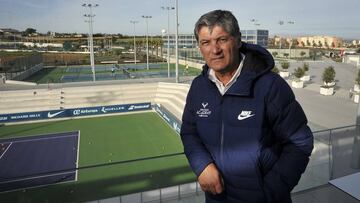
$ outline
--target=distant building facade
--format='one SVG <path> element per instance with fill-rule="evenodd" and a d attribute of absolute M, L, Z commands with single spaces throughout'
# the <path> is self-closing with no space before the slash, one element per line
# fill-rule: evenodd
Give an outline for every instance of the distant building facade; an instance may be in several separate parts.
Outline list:
<path fill-rule="evenodd" d="M 297 38 L 298 46 L 301 47 L 310 47 L 329 48 L 337 48 L 342 46 L 343 45 L 343 41 L 341 38 L 330 36 L 307 36 L 305 37 L 299 37 Z"/>
<path fill-rule="evenodd" d="M 242 36 L 241 38 L 244 42 L 252 44 L 257 44 L 262 46 L 266 48 L 268 43 L 269 34 L 268 30 L 241 30 Z M 194 48 L 198 47 L 198 43 L 197 42 L 194 34 L 179 34 L 178 43 L 178 47 L 181 48 Z M 175 46 L 175 35 L 173 34 L 169 36 L 169 42 L 170 48 L 174 48 Z M 168 45 L 167 35 L 162 36 L 163 42 L 163 46 L 166 48 Z"/>

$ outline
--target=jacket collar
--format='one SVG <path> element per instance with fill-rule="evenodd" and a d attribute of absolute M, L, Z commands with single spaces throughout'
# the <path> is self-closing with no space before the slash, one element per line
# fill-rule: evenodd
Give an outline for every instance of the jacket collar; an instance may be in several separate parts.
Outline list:
<path fill-rule="evenodd" d="M 225 95 L 248 96 L 252 95 L 252 88 L 255 81 L 264 74 L 270 71 L 274 66 L 274 62 L 273 58 L 269 52 L 261 46 L 257 45 L 249 44 L 242 42 L 242 45 L 239 51 L 245 55 L 245 59 L 241 73 L 237 80 L 225 94 Z M 206 63 L 203 68 L 202 75 L 210 82 L 211 82 L 208 78 L 208 70 L 209 68 Z"/>

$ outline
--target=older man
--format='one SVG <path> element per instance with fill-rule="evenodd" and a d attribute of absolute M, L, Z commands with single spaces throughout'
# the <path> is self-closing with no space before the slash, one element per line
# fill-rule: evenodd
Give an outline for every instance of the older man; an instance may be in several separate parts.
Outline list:
<path fill-rule="evenodd" d="M 291 89 L 283 79 L 271 71 L 274 65 L 273 57 L 262 47 L 241 42 L 241 35 L 237 21 L 230 11 L 216 10 L 205 14 L 197 21 L 194 31 L 201 52 L 206 62 L 201 75 L 194 79 L 188 94 L 182 121 L 181 136 L 185 153 L 193 170 L 197 176 L 201 187 L 206 193 L 206 202 L 260 202 L 286 203 L 291 202 L 290 192 L 298 182 L 308 163 L 313 146 L 313 136 L 308 126 L 306 117 L 301 107 L 295 98 Z"/>

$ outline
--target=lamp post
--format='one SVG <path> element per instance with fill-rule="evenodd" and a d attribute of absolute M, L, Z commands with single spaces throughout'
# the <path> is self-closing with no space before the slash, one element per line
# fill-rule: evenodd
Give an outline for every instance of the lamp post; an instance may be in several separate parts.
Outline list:
<path fill-rule="evenodd" d="M 289 58 L 291 58 L 291 52 L 292 40 L 290 32 L 289 35 L 289 49 L 288 47 L 289 51 Z M 280 20 L 279 23 L 279 25 L 283 25 L 286 23 L 282 20 Z M 291 24 L 292 25 L 296 23 L 293 21 L 288 21 L 287 24 Z M 281 48 L 281 37 L 280 39 L 280 50 Z"/>
<path fill-rule="evenodd" d="M 137 21 L 132 21 L 131 19 L 130 23 L 132 23 L 134 27 L 134 64 L 136 64 L 136 46 L 135 31 L 135 24 L 139 22 Z"/>
<path fill-rule="evenodd" d="M 282 45 L 282 41 L 280 35 L 279 37 L 279 41 L 280 41 L 279 45 L 279 49 L 281 49 Z M 279 23 L 279 25 L 283 25 L 284 23 L 285 22 L 281 20 L 277 23 Z"/>
<path fill-rule="evenodd" d="M 89 18 L 89 32 L 90 50 L 90 59 L 92 71 L 93 76 L 93 80 L 94 82 L 96 81 L 95 72 L 94 56 L 93 43 L 93 17 L 95 16 L 92 12 L 92 8 L 98 7 L 100 5 L 98 4 L 87 4 L 85 3 L 81 5 L 84 7 L 88 7 L 90 12 L 89 14 L 85 14 L 84 16 Z"/>
<path fill-rule="evenodd" d="M 149 56 L 148 41 L 148 19 L 151 18 L 152 18 L 152 16 L 148 16 L 142 15 L 143 16 L 141 17 L 146 19 L 146 28 L 147 32 L 146 37 L 146 47 L 147 63 L 147 70 L 149 70 Z"/>
<path fill-rule="evenodd" d="M 291 58 L 291 47 L 293 42 L 290 32 L 289 35 L 289 39 L 290 37 L 289 46 L 289 58 Z M 294 21 L 288 21 L 288 25 L 289 24 L 293 25 L 294 23 Z"/>
<path fill-rule="evenodd" d="M 162 6 L 161 8 L 164 10 L 167 10 L 168 20 L 167 25 L 168 23 L 167 28 L 167 56 L 168 72 L 168 77 L 170 77 L 170 43 L 169 45 L 170 39 L 170 22 L 169 24 L 170 20 L 169 21 L 170 17 L 170 12 L 168 11 L 176 9 L 173 7 L 166 7 Z"/>
<path fill-rule="evenodd" d="M 178 18 L 178 0 L 175 0 L 175 4 L 176 4 L 175 8 L 176 18 L 176 24 L 175 41 L 175 48 L 176 64 L 175 73 L 176 77 L 176 83 L 179 83 L 179 79 L 178 68 L 179 64 L 178 49 L 178 25 L 179 27 Z"/>

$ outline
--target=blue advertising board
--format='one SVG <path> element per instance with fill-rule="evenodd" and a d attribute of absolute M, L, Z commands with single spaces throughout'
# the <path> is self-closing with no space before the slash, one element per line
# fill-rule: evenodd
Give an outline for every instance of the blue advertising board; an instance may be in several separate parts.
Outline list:
<path fill-rule="evenodd" d="M 101 106 L 93 107 L 77 108 L 57 110 L 44 111 L 32 112 L 19 113 L 7 114 L 0 114 L 0 123 L 15 122 L 35 120 L 48 119 L 84 116 L 114 113 L 130 112 L 132 111 L 147 110 L 151 109 L 151 102 L 146 103 L 142 103 L 128 104 L 119 105 Z"/>
<path fill-rule="evenodd" d="M 178 134 L 180 134 L 181 122 L 181 121 L 174 116 L 165 108 L 159 104 L 154 105 L 154 107 L 155 111 L 168 123 Z"/>

